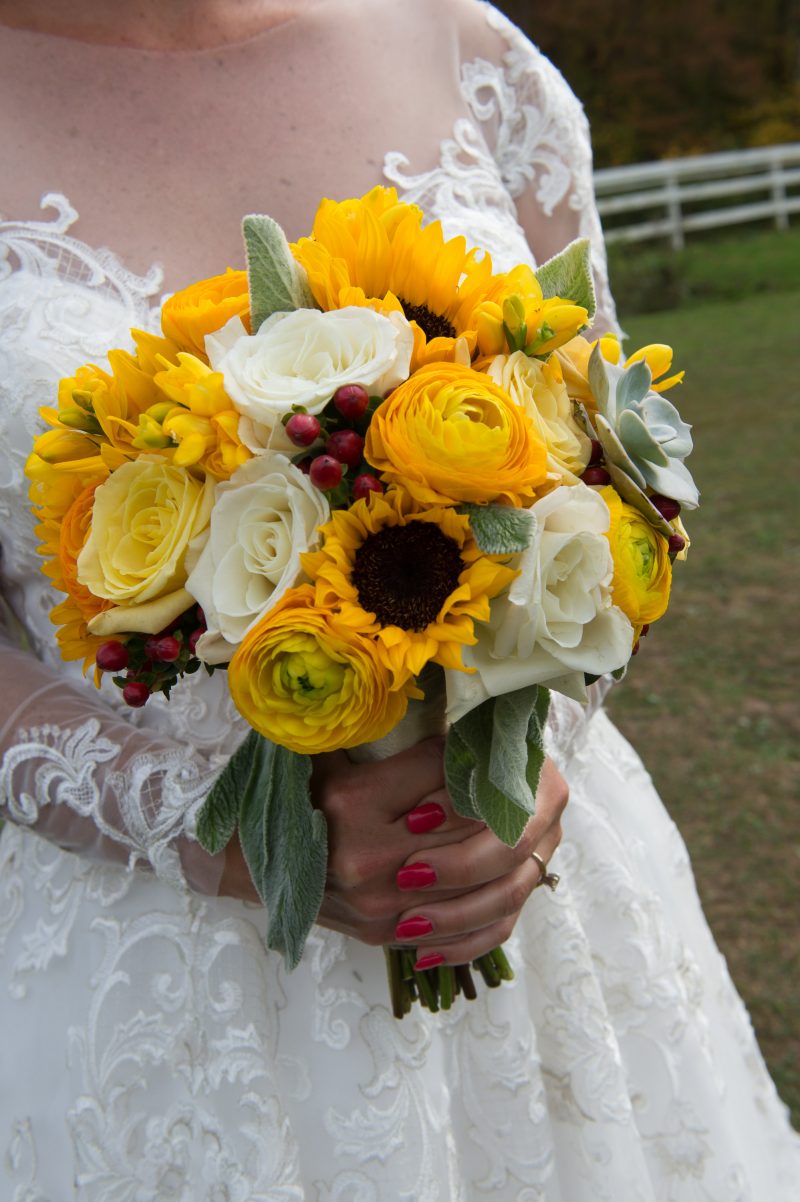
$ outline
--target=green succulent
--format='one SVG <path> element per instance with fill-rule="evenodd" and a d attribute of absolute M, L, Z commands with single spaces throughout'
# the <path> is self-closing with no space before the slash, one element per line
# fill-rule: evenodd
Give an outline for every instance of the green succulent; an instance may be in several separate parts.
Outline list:
<path fill-rule="evenodd" d="M 684 460 L 692 450 L 691 427 L 681 419 L 679 412 L 671 402 L 651 389 L 652 375 L 645 362 L 638 361 L 625 368 L 607 362 L 596 346 L 589 362 L 589 382 L 597 404 L 597 412 L 593 423 L 597 437 L 603 448 L 606 467 L 620 496 L 643 512 L 654 525 L 667 526 L 648 499 L 646 490 L 669 497 L 688 509 L 696 508 L 699 502 L 699 493 Z"/>

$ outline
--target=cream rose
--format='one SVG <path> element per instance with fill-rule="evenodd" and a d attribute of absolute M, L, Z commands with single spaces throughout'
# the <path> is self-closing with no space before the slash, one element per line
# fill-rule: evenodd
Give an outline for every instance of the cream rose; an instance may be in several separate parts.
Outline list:
<path fill-rule="evenodd" d="M 548 455 L 548 471 L 556 476 L 559 483 L 575 484 L 589 463 L 592 442 L 573 417 L 572 405 L 558 361 L 552 357 L 546 364 L 531 358 L 521 350 L 508 356 L 496 356 L 489 365 L 487 374 L 508 393 L 528 415 L 546 446 Z"/>
<path fill-rule="evenodd" d="M 318 527 L 329 520 L 330 510 L 323 493 L 283 455 L 272 453 L 254 458 L 238 469 L 228 481 L 217 484 L 209 534 L 191 570 L 186 586 L 204 610 L 208 630 L 197 643 L 197 655 L 209 664 L 227 663 L 246 634 L 301 578 L 300 554 L 318 546 Z"/>
<path fill-rule="evenodd" d="M 511 563 L 520 571 L 507 593 L 491 601 L 491 621 L 486 625 L 476 624 L 477 644 L 463 649 L 464 664 L 475 669 L 474 675 L 447 671 L 448 717 L 453 722 L 487 698 L 539 683 L 580 699 L 585 697 L 584 673 L 600 675 L 625 665 L 630 657 L 633 633 L 631 623 L 611 601 L 613 563 L 605 534 L 611 521 L 608 508 L 601 496 L 583 484 L 559 487 L 534 504 L 529 511 L 534 519 L 534 533 L 530 546 Z"/>
<path fill-rule="evenodd" d="M 413 348 L 413 331 L 402 314 L 381 315 L 368 308 L 354 306 L 328 312 L 306 309 L 271 315 L 254 335 L 248 335 L 238 316 L 230 321 L 219 332 L 206 336 L 206 347 L 212 367 L 223 374 L 225 390 L 244 420 L 240 423 L 239 434 L 248 449 L 257 452 L 266 448 L 291 452 L 296 450 L 287 438 L 280 419 L 297 405 L 314 414 L 320 412 L 340 386 L 357 382 L 374 395 L 383 396 L 408 376 Z"/>
<path fill-rule="evenodd" d="M 92 633 L 110 634 L 109 620 L 114 621 L 116 630 L 156 632 L 191 604 L 185 593 L 186 573 L 185 559 L 189 543 L 207 529 L 213 501 L 213 484 L 200 482 L 183 469 L 175 467 L 161 459 L 147 456 L 122 465 L 95 491 L 90 534 L 77 559 L 78 580 L 96 596 L 107 599 L 125 611 L 112 610 L 93 619 Z"/>

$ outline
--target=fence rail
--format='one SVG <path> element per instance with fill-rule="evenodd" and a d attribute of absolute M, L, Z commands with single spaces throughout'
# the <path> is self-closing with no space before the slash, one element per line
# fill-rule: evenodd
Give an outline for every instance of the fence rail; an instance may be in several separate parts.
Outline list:
<path fill-rule="evenodd" d="M 788 228 L 791 215 L 800 213 L 800 142 L 601 170 L 594 177 L 598 203 L 607 241 L 636 241 L 668 237 L 675 250 L 684 247 L 686 232 L 767 220 L 782 230 Z M 714 206 L 713 201 L 732 202 Z M 738 197 L 743 203 L 733 203 Z"/>

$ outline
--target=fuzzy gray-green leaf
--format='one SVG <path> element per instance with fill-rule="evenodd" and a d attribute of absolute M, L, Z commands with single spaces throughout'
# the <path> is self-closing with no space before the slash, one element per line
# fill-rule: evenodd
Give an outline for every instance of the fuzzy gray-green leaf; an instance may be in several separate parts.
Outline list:
<path fill-rule="evenodd" d="M 596 299 L 591 266 L 591 245 L 587 238 L 573 240 L 565 249 L 538 268 L 535 273 L 545 299 L 557 296 L 570 301 L 587 309 L 589 323 L 596 313 Z"/>
<path fill-rule="evenodd" d="M 447 785 L 457 812 L 468 817 L 479 816 L 509 847 L 516 844 L 535 809 L 535 795 L 542 759 L 542 728 L 548 701 L 547 690 L 533 686 L 495 698 L 490 698 L 464 716 L 451 728 L 445 760 Z"/>
<path fill-rule="evenodd" d="M 530 545 L 535 529 L 535 520 L 532 514 L 527 511 L 511 507 L 491 504 L 487 505 L 468 504 L 461 508 L 469 517 L 470 525 L 479 549 L 486 554 L 508 555 L 522 552 Z"/>
<path fill-rule="evenodd" d="M 323 814 L 312 807 L 309 792 L 311 762 L 308 756 L 299 755 L 256 736 L 259 741 L 254 751 L 253 768 L 241 801 L 239 831 L 243 852 L 255 886 L 265 904 L 269 915 L 268 946 L 282 953 L 290 971 L 299 962 L 308 933 L 318 914 L 324 893 L 327 865 L 327 833 Z"/>
<path fill-rule="evenodd" d="M 197 817 L 196 832 L 198 840 L 203 848 L 211 854 L 218 854 L 226 847 L 235 830 L 239 817 L 241 799 L 246 793 L 255 760 L 257 740 L 261 737 L 252 730 L 245 740 L 234 753 L 212 787 Z"/>
<path fill-rule="evenodd" d="M 247 257 L 252 332 L 256 332 L 268 317 L 277 312 L 291 312 L 301 308 L 317 308 L 316 303 L 308 285 L 306 274 L 293 257 L 282 229 L 273 219 L 266 216 L 251 215 L 244 218 L 242 227 Z"/>

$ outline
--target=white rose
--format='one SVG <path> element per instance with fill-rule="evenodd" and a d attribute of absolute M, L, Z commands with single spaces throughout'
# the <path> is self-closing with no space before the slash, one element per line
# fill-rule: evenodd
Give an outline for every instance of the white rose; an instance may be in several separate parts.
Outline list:
<path fill-rule="evenodd" d="M 487 374 L 508 393 L 529 416 L 547 448 L 549 471 L 565 484 L 576 484 L 589 462 L 592 442 L 573 417 L 572 406 L 558 361 L 554 357 L 546 363 L 533 359 L 521 351 L 506 356 L 497 356 L 490 363 Z"/>
<path fill-rule="evenodd" d="M 477 644 L 463 649 L 464 665 L 477 669 L 473 676 L 456 671 L 447 671 L 448 718 L 454 722 L 485 699 L 539 683 L 580 699 L 585 697 L 583 674 L 601 675 L 623 666 L 630 658 L 633 636 L 632 624 L 611 601 L 613 562 L 606 534 L 610 523 L 609 509 L 601 496 L 581 483 L 555 489 L 530 508 L 535 524 L 531 545 L 513 562 L 520 572 L 505 594 L 492 600 L 490 623 L 476 626 Z"/>
<path fill-rule="evenodd" d="M 196 550 L 197 557 L 185 585 L 204 610 L 208 630 L 197 643 L 197 655 L 209 664 L 226 663 L 251 627 L 301 578 L 300 554 L 318 545 L 318 527 L 328 520 L 331 512 L 324 496 L 284 455 L 266 454 L 248 461 L 225 482 L 218 483 L 207 542 Z"/>
<path fill-rule="evenodd" d="M 206 336 L 206 348 L 212 368 L 222 373 L 226 392 L 243 418 L 238 432 L 244 443 L 255 453 L 266 448 L 295 452 L 280 421 L 296 404 L 315 414 L 320 412 L 341 385 L 359 383 L 373 395 L 383 396 L 408 377 L 413 346 L 413 331 L 401 313 L 384 316 L 362 306 L 324 312 L 308 309 L 272 314 L 254 335 L 248 335 L 239 317 L 232 318 L 221 330 Z"/>

